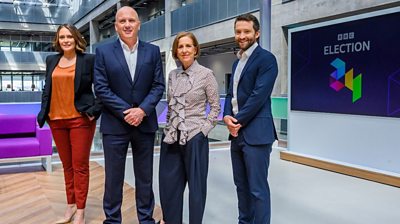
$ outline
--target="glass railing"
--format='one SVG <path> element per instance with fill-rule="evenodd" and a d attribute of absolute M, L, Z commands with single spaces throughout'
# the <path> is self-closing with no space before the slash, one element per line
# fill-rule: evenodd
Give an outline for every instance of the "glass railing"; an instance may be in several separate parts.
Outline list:
<path fill-rule="evenodd" d="M 272 97 L 271 100 L 271 104 L 272 113 L 274 118 L 274 122 L 278 136 L 279 139 L 283 141 L 287 141 L 287 126 L 288 106 L 288 98 L 286 97 Z"/>
<path fill-rule="evenodd" d="M 17 5 L 11 4 L 0 4 L 0 21 L 3 22 L 31 23 L 44 24 L 62 24 L 66 22 L 71 16 L 71 14 L 68 7 L 52 6 L 44 7 L 40 5 L 24 4 Z"/>
<path fill-rule="evenodd" d="M 2 91 L 4 90 L 0 91 L 0 103 L 12 103 L 25 102 L 23 103 L 32 102 L 40 102 L 41 100 L 42 92 L 40 91 L 28 91 L 30 90 L 22 91 Z"/>
<path fill-rule="evenodd" d="M 0 51 L 0 64 L 4 70 L 27 70 L 23 68 L 28 64 L 32 66 L 29 70 L 39 71 L 44 70 L 46 58 L 49 55 L 57 53 L 55 52 L 22 52 L 4 51 Z"/>
<path fill-rule="evenodd" d="M 94 54 L 97 47 L 103 44 L 111 42 L 117 39 L 118 38 L 117 35 L 114 35 L 106 39 L 104 39 L 92 45 L 92 53 Z M 89 49 L 88 47 L 87 50 Z"/>
<path fill-rule="evenodd" d="M 192 3 L 173 11 L 171 15 L 171 30 L 172 34 L 176 34 L 181 31 L 189 30 L 197 28 L 221 21 L 232 18 L 240 14 L 251 12 L 259 10 L 259 0 L 198 0 Z"/>
<path fill-rule="evenodd" d="M 141 28 L 139 34 L 139 38 L 145 42 L 149 42 L 164 38 L 165 36 L 165 17 L 166 16 L 162 15 L 158 17 L 149 21 L 145 22 L 141 24 Z"/>
<path fill-rule="evenodd" d="M 77 23 L 79 20 L 85 16 L 94 9 L 105 1 L 106 0 L 81 0 L 79 4 L 78 10 L 70 17 L 69 22 L 73 24 Z"/>
<path fill-rule="evenodd" d="M 139 34 L 139 39 L 146 42 L 149 42 L 164 38 L 165 36 L 165 16 L 163 15 L 156 18 L 141 24 L 141 28 Z M 92 45 L 92 53 L 95 53 L 95 49 L 100 45 L 111 42 L 117 38 L 117 35 L 113 35 L 113 36 L 96 43 Z"/>
<path fill-rule="evenodd" d="M 287 97 L 272 97 L 272 107 L 273 115 L 275 118 L 275 124 L 278 134 L 278 138 L 281 140 L 286 141 L 287 125 Z M 0 103 L 0 114 L 14 113 L 15 114 L 24 114 L 28 113 L 33 114 L 37 114 L 40 109 L 40 103 L 25 103 L 21 104 L 17 103 L 12 103 L 4 104 Z M 209 133 L 210 144 L 216 144 L 223 143 L 228 141 L 228 131 L 225 125 L 222 120 L 222 111 L 219 117 L 219 121 L 215 128 Z M 160 146 L 162 139 L 163 128 L 165 127 L 165 118 L 167 107 L 165 100 L 161 100 L 156 109 L 157 113 L 159 122 L 159 129 L 156 133 L 155 146 Z M 99 131 L 100 123 L 100 118 L 97 122 L 95 135 L 92 147 L 92 152 L 96 153 L 100 153 L 103 151 L 102 142 L 102 136 Z M 224 100 L 222 97 L 221 102 L 221 106 L 223 110 Z"/>

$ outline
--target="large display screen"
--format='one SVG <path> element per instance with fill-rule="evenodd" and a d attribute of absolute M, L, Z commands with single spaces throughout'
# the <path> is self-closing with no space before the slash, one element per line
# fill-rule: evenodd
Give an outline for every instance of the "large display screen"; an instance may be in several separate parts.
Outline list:
<path fill-rule="evenodd" d="M 382 14 L 378 13 L 344 19 L 303 27 L 289 29 L 290 91 L 290 110 L 336 113 L 392 117 L 400 118 L 400 11 L 389 11 Z"/>

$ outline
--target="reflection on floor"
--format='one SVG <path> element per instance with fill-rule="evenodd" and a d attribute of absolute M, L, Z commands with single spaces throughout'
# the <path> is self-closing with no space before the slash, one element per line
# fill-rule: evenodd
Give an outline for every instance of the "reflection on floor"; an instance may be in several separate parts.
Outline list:
<path fill-rule="evenodd" d="M 0 223 L 5 224 L 52 224 L 63 216 L 66 203 L 63 174 L 62 169 L 60 165 L 56 165 L 52 174 L 47 173 L 41 169 L 37 169 L 37 167 L 25 167 L 2 169 L 0 171 Z M 91 224 L 99 224 L 104 220 L 104 216 L 102 208 L 102 201 L 104 189 L 104 169 L 95 162 L 90 162 L 90 181 L 89 192 L 86 211 L 86 223 Z M 124 189 L 124 197 L 122 210 L 124 223 L 133 223 L 138 224 L 136 213 L 134 194 L 134 189 L 126 183 Z M 161 209 L 157 206 L 155 210 L 155 220 L 161 219 Z"/>
<path fill-rule="evenodd" d="M 271 156 L 270 174 L 269 179 L 272 195 L 272 224 L 400 224 L 400 188 L 393 187 L 306 166 L 280 160 L 278 151 L 274 150 Z M 63 177 L 60 165 L 56 165 L 54 174 L 48 175 L 44 170 L 33 172 L 32 168 L 21 168 L 16 174 L 14 169 L 0 169 L 0 224 L 54 223 L 58 215 L 62 215 L 65 203 L 65 198 L 63 190 Z M 203 224 L 228 224 L 237 223 L 237 205 L 235 189 L 233 184 L 229 151 L 228 149 L 213 149 L 210 153 L 210 160 L 207 203 Z M 99 224 L 103 218 L 102 203 L 104 172 L 102 168 L 92 161 L 91 166 L 91 173 L 90 191 L 88 201 L 87 223 Z M 124 203 L 124 223 L 136 223 L 133 190 L 126 184 Z M 159 157 L 156 153 L 154 161 L 154 191 L 156 195 L 157 204 L 159 204 L 158 187 L 158 171 Z M 132 159 L 127 159 L 126 173 L 126 181 L 129 185 L 134 186 Z M 188 216 L 187 205 L 185 205 L 184 218 L 185 223 L 188 224 Z M 161 212 L 158 206 L 155 212 L 156 219 L 161 217 Z M 95 160 L 100 164 L 104 164 L 101 158 Z"/>
<path fill-rule="evenodd" d="M 400 223 L 400 189 L 393 187 L 331 172 L 310 167 L 285 161 L 279 159 L 279 151 L 275 149 L 271 156 L 271 163 L 269 175 L 269 179 L 272 196 L 272 224 L 396 224 Z M 237 223 L 237 205 L 235 189 L 233 183 L 229 149 L 215 149 L 210 152 L 210 162 L 208 182 L 208 196 L 203 224 L 228 224 Z M 159 158 L 156 154 L 154 165 L 154 189 L 159 205 L 158 190 L 158 170 Z M 132 160 L 128 158 L 126 169 L 126 181 L 130 184 L 134 183 Z M 188 224 L 188 207 L 186 203 L 184 213 L 184 222 Z M 187 194 L 185 200 L 187 203 Z"/>

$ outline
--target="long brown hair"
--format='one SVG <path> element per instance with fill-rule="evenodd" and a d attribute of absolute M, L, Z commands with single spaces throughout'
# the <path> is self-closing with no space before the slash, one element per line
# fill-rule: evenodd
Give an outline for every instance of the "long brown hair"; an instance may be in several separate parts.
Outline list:
<path fill-rule="evenodd" d="M 59 33 L 62 28 L 64 28 L 68 29 L 71 33 L 74 39 L 76 44 L 75 49 L 77 52 L 81 53 L 85 52 L 87 43 L 80 32 L 79 31 L 74 25 L 70 24 L 63 24 L 59 26 L 57 30 L 56 35 L 53 41 L 53 46 L 57 52 L 63 53 L 63 51 L 60 45 L 59 40 Z"/>

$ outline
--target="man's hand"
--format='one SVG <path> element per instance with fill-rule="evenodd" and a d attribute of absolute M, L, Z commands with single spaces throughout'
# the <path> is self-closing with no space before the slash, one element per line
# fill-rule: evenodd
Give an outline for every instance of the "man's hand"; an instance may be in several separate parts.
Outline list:
<path fill-rule="evenodd" d="M 237 137 L 238 135 L 239 130 L 241 127 L 241 125 L 237 123 L 237 119 L 229 115 L 225 115 L 223 119 L 230 133 L 233 137 Z"/>
<path fill-rule="evenodd" d="M 127 123 L 136 127 L 139 126 L 146 114 L 145 113 L 141 108 L 137 107 L 138 108 L 132 108 L 128 109 L 123 112 L 125 116 L 124 119 Z"/>

